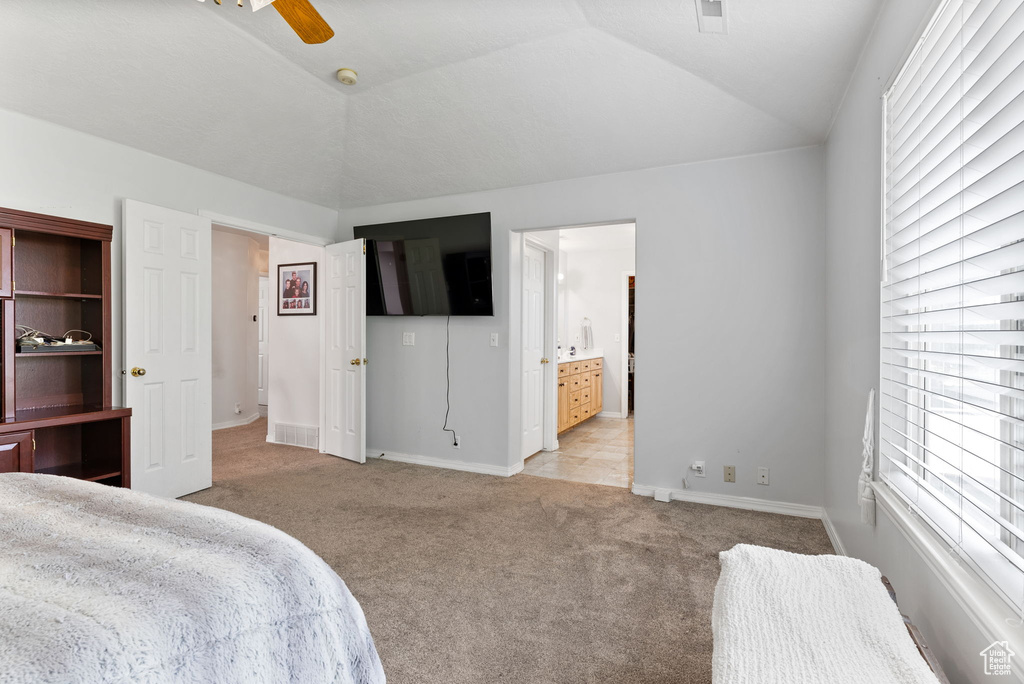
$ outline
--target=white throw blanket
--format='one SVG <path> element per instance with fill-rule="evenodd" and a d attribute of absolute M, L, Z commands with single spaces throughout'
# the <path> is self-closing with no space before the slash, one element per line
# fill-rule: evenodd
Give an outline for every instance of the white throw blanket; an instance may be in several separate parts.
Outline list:
<path fill-rule="evenodd" d="M 273 527 L 221 510 L 56 476 L 14 473 L 0 475 L 0 684 L 151 683 L 342 684 L 384 683 L 385 678 L 361 609 L 341 579 L 323 560 L 295 539 Z"/>
<path fill-rule="evenodd" d="M 862 445 L 862 466 L 858 481 L 858 499 L 861 510 L 861 519 L 863 523 L 874 526 L 876 513 L 876 507 L 875 494 L 871 483 L 873 478 L 874 462 L 874 410 L 875 390 L 872 388 L 869 394 Z"/>
<path fill-rule="evenodd" d="M 896 606 L 883 585 L 877 568 L 856 559 L 830 555 L 808 556 L 743 544 L 720 554 L 721 573 L 715 592 L 712 620 L 714 637 L 713 684 L 936 684 L 937 680 L 915 646 Z"/>

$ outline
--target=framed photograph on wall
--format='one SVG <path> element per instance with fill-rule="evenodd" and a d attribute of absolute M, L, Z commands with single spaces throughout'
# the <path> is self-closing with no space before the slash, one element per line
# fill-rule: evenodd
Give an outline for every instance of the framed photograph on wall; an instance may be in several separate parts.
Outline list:
<path fill-rule="evenodd" d="M 305 263 L 279 264 L 278 269 L 278 315 L 316 315 L 316 262 Z"/>

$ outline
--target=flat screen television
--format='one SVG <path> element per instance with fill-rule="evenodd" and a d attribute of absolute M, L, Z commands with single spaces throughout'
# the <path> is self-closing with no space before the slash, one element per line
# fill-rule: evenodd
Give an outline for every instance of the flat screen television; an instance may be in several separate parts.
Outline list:
<path fill-rule="evenodd" d="M 354 237 L 367 239 L 367 284 L 366 307 L 367 315 L 386 316 L 493 316 L 491 257 L 491 218 L 489 212 L 354 227 Z"/>

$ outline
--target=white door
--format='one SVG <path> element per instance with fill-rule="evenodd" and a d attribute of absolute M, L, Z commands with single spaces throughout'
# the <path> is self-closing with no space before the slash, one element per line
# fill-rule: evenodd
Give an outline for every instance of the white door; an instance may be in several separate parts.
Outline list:
<path fill-rule="evenodd" d="M 524 247 L 522 274 L 522 407 L 522 457 L 526 458 L 543 449 L 544 427 L 544 393 L 545 335 L 544 325 L 545 319 L 545 252 L 526 243 Z"/>
<path fill-rule="evenodd" d="M 178 497 L 212 486 L 212 411 L 211 222 L 207 218 L 125 199 L 123 223 L 124 242 L 125 342 L 125 402 L 133 411 L 131 438 L 131 488 L 166 497 Z"/>
<path fill-rule="evenodd" d="M 439 243 L 437 238 L 404 240 L 404 245 L 409 286 L 412 303 L 412 314 L 417 315 L 446 315 L 450 313 Z"/>
<path fill-rule="evenodd" d="M 359 239 L 326 246 L 326 318 L 325 363 L 326 367 L 325 388 L 325 452 L 361 463 L 365 462 L 366 445 L 365 432 L 365 376 L 367 359 L 365 337 L 365 240 Z"/>
<path fill-rule="evenodd" d="M 258 328 L 258 366 L 257 373 L 258 395 L 258 404 L 264 406 L 268 405 L 268 388 L 267 384 L 269 369 L 269 333 L 268 326 L 269 322 L 270 290 L 269 277 L 261 276 L 259 280 L 258 291 L 258 312 L 257 316 Z"/>

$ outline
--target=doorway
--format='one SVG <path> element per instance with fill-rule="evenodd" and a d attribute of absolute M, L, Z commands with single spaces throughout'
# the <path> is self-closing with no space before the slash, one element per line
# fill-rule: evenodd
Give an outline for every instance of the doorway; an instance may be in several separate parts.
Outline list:
<path fill-rule="evenodd" d="M 524 236 L 522 270 L 522 337 L 523 405 L 522 411 L 524 474 L 630 488 L 633 474 L 632 355 L 633 323 L 629 282 L 635 283 L 635 222 L 624 222 L 529 232 Z M 538 321 L 552 319 L 552 358 L 544 354 L 545 347 L 536 343 Z M 548 261 L 558 265 L 551 277 L 538 279 L 537 261 L 545 248 Z M 550 382 L 539 392 L 533 389 L 533 377 L 543 377 L 543 367 L 550 368 Z M 547 428 L 553 428 L 557 438 L 541 446 L 536 436 Z M 546 283 L 553 285 L 553 296 L 546 296 L 542 287 Z M 543 408 L 540 421 L 531 410 L 535 405 Z"/>
<path fill-rule="evenodd" d="M 269 391 L 269 320 L 271 296 L 270 280 L 268 275 L 261 274 L 259 278 L 258 303 L 258 380 L 257 389 L 258 397 L 257 402 L 260 415 L 266 419 L 268 413 Z"/>
<path fill-rule="evenodd" d="M 217 448 L 219 442 L 237 443 L 242 432 L 265 436 L 267 408 L 270 394 L 268 372 L 269 363 L 268 304 L 270 300 L 268 275 L 269 267 L 269 236 L 213 223 L 211 237 L 212 385 L 213 481 L 239 475 L 247 466 L 244 451 Z M 240 432 L 231 428 L 251 427 Z"/>
<path fill-rule="evenodd" d="M 335 290 L 323 316 L 293 305 L 281 289 L 284 266 L 306 266 L 312 303 L 323 285 L 323 265 L 332 248 L 352 247 L 346 261 L 332 260 L 331 272 L 363 270 L 364 248 L 361 240 L 330 246 L 328 240 L 200 210 L 197 215 L 126 198 L 123 217 L 124 307 L 124 363 L 140 370 L 125 377 L 124 404 L 134 410 L 131 455 L 133 488 L 155 495 L 177 497 L 209 487 L 213 479 L 214 390 L 214 349 L 240 358 L 241 370 L 227 356 L 217 363 L 218 382 L 232 374 L 245 386 L 241 390 L 232 382 L 218 388 L 217 427 L 241 430 L 259 424 L 258 349 L 258 283 L 245 278 L 245 294 L 232 306 L 218 309 L 217 321 L 228 329 L 214 334 L 213 298 L 223 290 L 236 289 L 238 281 L 227 276 L 229 271 L 251 265 L 251 245 L 246 245 L 245 256 L 213 263 L 213 224 L 230 237 L 241 235 L 243 242 L 269 240 L 270 304 L 267 320 L 266 428 L 251 430 L 256 440 L 298 446 L 356 460 L 365 460 L 365 454 L 335 453 L 324 443 L 325 425 L 345 425 L 350 437 L 360 439 L 366 428 L 360 406 L 334 404 L 332 415 L 326 407 L 325 356 L 321 354 L 338 340 L 349 339 L 351 330 L 333 325 L 350 306 Z M 350 364 L 365 368 L 365 336 L 350 335 L 356 342 Z M 363 291 L 356 286 L 344 292 L 359 304 L 359 319 L 363 317 Z M 358 374 L 346 382 L 356 390 L 345 395 L 361 398 L 362 377 Z M 162 333 L 167 330 L 180 331 L 180 340 L 173 340 Z M 342 410 L 358 419 L 344 422 L 340 414 Z M 213 272 L 218 273 L 218 286 L 213 285 Z"/>

